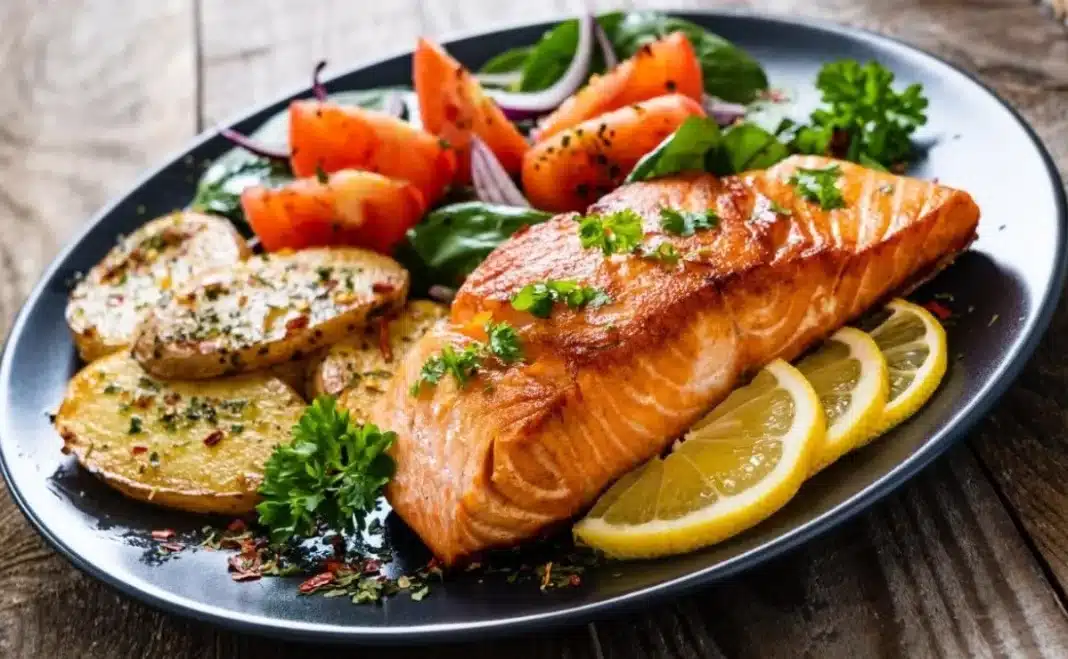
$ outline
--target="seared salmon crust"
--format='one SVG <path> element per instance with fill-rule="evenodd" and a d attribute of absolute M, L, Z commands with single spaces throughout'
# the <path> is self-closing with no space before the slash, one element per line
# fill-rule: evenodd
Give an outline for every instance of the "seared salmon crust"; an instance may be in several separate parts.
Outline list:
<path fill-rule="evenodd" d="M 589 209 L 596 214 L 631 208 L 643 217 L 646 244 L 670 241 L 683 259 L 675 266 L 631 254 L 608 256 L 580 245 L 575 214 L 560 216 L 517 235 L 493 252 L 458 291 L 448 324 L 431 332 L 412 348 L 371 417 L 399 435 L 393 451 L 398 470 L 386 493 L 393 507 L 443 562 L 453 565 L 482 550 L 516 544 L 582 512 L 611 481 L 661 451 L 749 374 L 777 356 L 788 360 L 902 288 L 946 264 L 974 239 L 980 211 L 968 193 L 925 181 L 901 177 L 822 157 L 792 157 L 768 170 L 721 178 L 700 174 L 633 184 L 616 190 Z M 425 361 L 447 346 L 461 347 L 471 340 L 458 329 L 485 311 L 517 328 L 527 356 L 523 365 L 486 367 L 462 389 L 449 378 L 413 397 L 409 391 Z M 547 320 L 513 310 L 508 301 L 524 285 L 549 279 L 572 279 L 608 292 L 611 304 L 574 310 L 558 304 Z M 837 182 L 845 207 L 828 211 L 801 197 L 790 179 L 796 169 L 833 167 L 842 170 Z M 664 233 L 660 226 L 660 208 L 716 212 L 719 226 L 687 237 Z"/>

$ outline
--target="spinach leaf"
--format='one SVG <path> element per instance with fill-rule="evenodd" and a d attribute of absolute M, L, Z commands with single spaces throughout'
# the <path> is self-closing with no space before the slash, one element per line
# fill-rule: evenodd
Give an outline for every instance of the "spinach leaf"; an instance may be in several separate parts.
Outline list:
<path fill-rule="evenodd" d="M 578 46 L 578 20 L 572 19 L 561 23 L 544 34 L 540 41 L 530 49 L 522 68 L 523 73 L 518 91 L 527 92 L 539 91 L 550 87 L 563 76 L 573 58 Z M 601 15 L 597 20 L 607 34 L 611 35 L 623 19 L 624 14 L 617 12 Z M 591 64 L 591 73 L 603 72 L 605 67 L 601 50 L 595 47 Z"/>
<path fill-rule="evenodd" d="M 627 183 L 657 178 L 684 171 L 706 171 L 706 164 L 710 157 L 716 158 L 723 141 L 723 134 L 715 120 L 703 117 L 690 117 L 683 122 L 678 129 L 659 144 L 655 149 L 644 156 L 626 178 Z"/>
<path fill-rule="evenodd" d="M 789 155 L 789 148 L 773 134 L 756 125 L 743 122 L 722 131 L 713 119 L 691 116 L 676 131 L 640 160 L 625 182 L 648 180 L 686 171 L 704 171 L 722 175 L 769 167 Z"/>
<path fill-rule="evenodd" d="M 198 182 L 194 199 L 189 207 L 194 210 L 222 215 L 238 222 L 245 221 L 240 204 L 240 195 L 246 188 L 258 185 L 269 187 L 278 187 L 294 179 L 287 162 L 273 162 L 250 153 L 239 147 L 226 152 L 207 168 Z M 402 87 L 393 87 L 340 92 L 331 95 L 330 99 L 342 105 L 353 105 L 372 110 L 383 110 L 390 94 L 397 93 L 411 95 L 410 89 Z M 257 141 L 266 145 L 288 149 L 289 113 L 287 108 L 268 119 L 250 136 Z M 407 103 L 410 114 L 415 104 Z"/>
<path fill-rule="evenodd" d="M 696 24 L 686 20 L 668 16 L 658 12 L 647 11 L 628 13 L 611 32 L 606 29 L 620 59 L 630 57 L 642 47 L 676 31 L 681 31 L 687 36 L 694 48 L 702 68 L 705 92 L 730 102 L 747 103 L 753 100 L 759 92 L 768 88 L 768 81 L 764 70 L 754 58 L 730 42 Z"/>
<path fill-rule="evenodd" d="M 240 195 L 246 188 L 258 185 L 269 187 L 278 187 L 294 180 L 288 162 L 271 160 L 252 155 L 250 159 L 231 162 L 219 161 L 205 172 L 197 186 L 196 194 L 190 206 L 192 210 L 224 216 L 235 221 L 243 221 L 244 217 L 240 202 Z"/>
<path fill-rule="evenodd" d="M 522 70 L 530 55 L 533 47 L 528 46 L 511 49 L 503 52 L 494 57 L 484 64 L 479 70 L 480 73 L 509 73 Z"/>
<path fill-rule="evenodd" d="M 446 285 L 458 285 L 500 244 L 522 227 L 540 223 L 550 218 L 553 214 L 527 208 L 493 205 L 480 202 L 464 202 L 441 207 L 429 214 L 424 222 L 408 230 L 407 243 L 396 255 L 413 273 L 413 278 Z M 413 288 L 419 288 L 414 281 Z"/>
<path fill-rule="evenodd" d="M 644 46 L 676 31 L 682 31 L 692 43 L 702 68 L 705 90 L 710 94 L 731 102 L 749 103 L 760 92 L 768 87 L 767 75 L 755 59 L 728 41 L 692 22 L 652 11 L 627 13 L 615 12 L 602 15 L 597 20 L 604 30 L 620 59 L 629 58 Z M 547 32 L 537 44 L 527 49 L 509 51 L 493 59 L 483 70 L 487 72 L 523 71 L 519 87 L 520 91 L 538 91 L 548 88 L 564 74 L 577 48 L 578 38 L 578 21 L 571 20 L 561 23 Z M 591 73 L 600 73 L 605 69 L 600 49 L 595 49 Z M 491 63 L 495 70 L 489 71 Z"/>

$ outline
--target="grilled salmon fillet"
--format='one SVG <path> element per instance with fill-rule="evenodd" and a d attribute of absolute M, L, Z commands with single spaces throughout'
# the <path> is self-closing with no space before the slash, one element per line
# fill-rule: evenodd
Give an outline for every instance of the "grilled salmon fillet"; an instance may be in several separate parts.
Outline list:
<path fill-rule="evenodd" d="M 575 214 L 559 216 L 513 237 L 491 254 L 458 291 L 448 324 L 430 333 L 410 350 L 387 392 L 371 414 L 376 422 L 399 433 L 394 449 L 397 471 L 386 492 L 391 505 L 445 564 L 455 564 L 486 548 L 514 545 L 582 512 L 612 480 L 658 453 L 751 373 L 775 357 L 790 359 L 885 298 L 941 268 L 974 239 L 980 209 L 967 193 L 921 180 L 900 177 L 821 157 L 793 157 L 769 169 L 726 178 L 692 175 L 628 185 L 613 192 L 589 209 L 596 214 L 631 208 L 642 216 L 646 243 L 669 239 L 684 259 L 673 267 L 632 254 L 609 256 L 580 245 Z M 458 350 L 472 340 L 461 329 L 487 315 L 517 327 L 527 357 L 522 365 L 486 365 L 464 388 L 448 377 L 414 397 L 409 391 L 425 361 L 449 345 Z M 558 303 L 546 320 L 512 309 L 508 300 L 524 285 L 549 279 L 572 279 L 608 292 L 611 304 L 574 310 Z M 838 183 L 846 207 L 828 211 L 801 197 L 789 180 L 797 168 L 823 168 L 840 167 Z M 658 218 L 661 206 L 693 211 L 715 210 L 720 225 L 688 237 L 663 234 Z"/>

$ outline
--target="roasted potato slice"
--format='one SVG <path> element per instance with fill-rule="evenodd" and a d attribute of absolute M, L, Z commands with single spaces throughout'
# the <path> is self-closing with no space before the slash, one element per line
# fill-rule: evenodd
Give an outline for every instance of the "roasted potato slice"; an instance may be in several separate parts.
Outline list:
<path fill-rule="evenodd" d="M 129 497 L 172 508 L 203 513 L 242 514 L 252 510 L 258 499 L 256 491 L 262 479 L 262 467 L 276 445 L 290 440 L 291 429 L 306 407 L 301 397 L 281 380 L 265 372 L 209 381 L 162 381 L 151 378 L 127 353 L 115 353 L 89 364 L 72 379 L 54 422 L 64 442 L 64 452 L 73 453 L 82 466 Z"/>
<path fill-rule="evenodd" d="M 231 265 L 247 257 L 251 253 L 245 241 L 227 220 L 197 213 L 181 211 L 152 220 L 119 242 L 98 265 L 91 269 L 72 291 L 66 311 L 66 317 L 80 355 L 86 362 L 131 345 L 135 330 L 145 310 L 156 305 L 174 289 L 183 286 L 194 277 L 208 270 Z"/>
<path fill-rule="evenodd" d="M 408 285 L 408 272 L 392 259 L 377 253 L 355 248 L 324 248 L 254 256 L 231 268 L 210 273 L 196 280 L 191 286 L 148 314 L 139 328 L 133 347 L 133 356 L 149 373 L 164 379 L 200 379 L 258 370 L 289 361 L 300 361 L 321 347 L 328 346 L 364 326 L 367 322 L 404 304 Z"/>
<path fill-rule="evenodd" d="M 348 410 L 357 421 L 366 421 L 368 411 L 375 400 L 380 396 L 404 353 L 436 323 L 447 314 L 447 306 L 424 300 L 411 301 L 397 316 L 384 317 L 366 327 L 362 332 L 350 336 L 328 348 L 320 360 L 311 367 L 307 393 L 310 399 L 323 394 L 337 396 L 339 406 Z M 382 329 L 382 322 L 386 323 L 386 335 Z"/>

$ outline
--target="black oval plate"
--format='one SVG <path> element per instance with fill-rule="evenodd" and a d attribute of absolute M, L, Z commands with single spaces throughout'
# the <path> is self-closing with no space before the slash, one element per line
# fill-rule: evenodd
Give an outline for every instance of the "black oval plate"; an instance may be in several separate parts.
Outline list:
<path fill-rule="evenodd" d="M 104 212 L 52 265 L 17 318 L 0 365 L 0 446 L 3 468 L 13 496 L 39 531 L 77 566 L 129 594 L 169 611 L 251 631 L 319 640 L 410 643 L 532 629 L 554 623 L 577 622 L 652 602 L 753 566 L 804 541 L 859 512 L 901 484 L 936 457 L 988 410 L 1022 367 L 1048 323 L 1064 278 L 1065 200 L 1055 169 L 1035 135 L 1010 108 L 968 75 L 931 56 L 881 36 L 822 24 L 730 14 L 684 14 L 747 49 L 766 66 L 774 84 L 798 91 L 803 106 L 817 102 L 813 81 L 820 64 L 839 58 L 876 59 L 895 71 L 901 82 L 922 82 L 930 98 L 930 122 L 918 138 L 931 148 L 912 173 L 971 191 L 983 209 L 979 242 L 927 289 L 954 295 L 951 307 L 961 314 L 949 330 L 952 367 L 936 396 L 918 415 L 892 433 L 820 474 L 783 511 L 748 533 L 710 549 L 670 559 L 609 565 L 586 573 L 582 587 L 543 594 L 535 587 L 461 575 L 438 587 L 421 603 L 399 596 L 380 606 L 354 606 L 345 598 L 297 597 L 294 579 L 268 579 L 239 585 L 226 577 L 223 554 L 189 551 L 157 565 L 144 560 L 145 549 L 130 538 L 159 527 L 198 529 L 204 519 L 162 511 L 124 499 L 85 474 L 59 452 L 60 443 L 45 414 L 59 403 L 67 380 L 78 366 L 63 316 L 69 277 L 95 264 L 121 235 L 153 216 L 184 205 L 191 199 L 196 171 L 189 164 L 215 158 L 229 147 L 219 138 L 206 135 Z M 539 24 L 449 41 L 449 51 L 475 66 L 506 48 L 534 42 L 549 25 Z M 410 82 L 410 57 L 406 54 L 364 66 L 332 81 L 332 90 L 357 89 Z M 395 522 L 402 561 L 425 561 L 425 550 Z M 247 133 L 286 105 L 286 98 L 236 123 Z"/>

